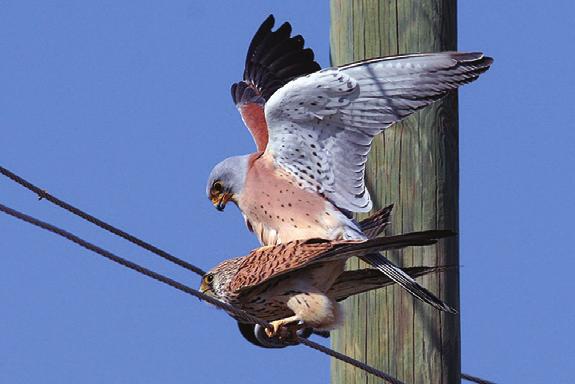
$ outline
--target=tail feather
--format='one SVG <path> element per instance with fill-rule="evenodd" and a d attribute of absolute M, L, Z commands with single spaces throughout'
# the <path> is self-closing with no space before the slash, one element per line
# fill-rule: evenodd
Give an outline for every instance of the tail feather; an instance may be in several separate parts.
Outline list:
<path fill-rule="evenodd" d="M 372 239 L 376 237 L 383 232 L 383 231 L 390 223 L 391 217 L 391 213 L 394 206 L 395 205 L 391 204 L 377 211 L 373 214 L 367 218 L 363 220 L 358 223 L 360 228 L 363 232 L 367 238 Z"/>
<path fill-rule="evenodd" d="M 458 313 L 455 309 L 445 303 L 425 288 L 420 285 L 405 272 L 382 255 L 375 252 L 398 249 L 410 246 L 418 246 L 431 245 L 437 242 L 438 239 L 455 235 L 454 232 L 446 230 L 430 230 L 428 231 L 415 232 L 394 236 L 382 237 L 351 244 L 346 244 L 331 251 L 340 256 L 343 255 L 357 256 L 379 270 L 414 296 L 440 310 L 452 313 Z"/>
<path fill-rule="evenodd" d="M 455 235 L 454 231 L 444 230 L 428 230 L 426 231 L 413 232 L 399 235 L 381 237 L 353 243 L 343 243 L 333 249 L 330 253 L 336 253 L 339 255 L 350 254 L 354 256 L 360 256 L 370 253 L 404 248 L 410 246 L 422 246 L 435 244 L 440 238 L 450 237 Z"/>
<path fill-rule="evenodd" d="M 456 314 L 457 310 L 445 303 L 431 292 L 419 284 L 411 277 L 400 268 L 394 264 L 382 255 L 372 253 L 361 257 L 361 259 L 365 261 L 383 273 L 406 290 L 415 297 L 424 302 L 427 303 L 440 310 L 451 313 Z"/>

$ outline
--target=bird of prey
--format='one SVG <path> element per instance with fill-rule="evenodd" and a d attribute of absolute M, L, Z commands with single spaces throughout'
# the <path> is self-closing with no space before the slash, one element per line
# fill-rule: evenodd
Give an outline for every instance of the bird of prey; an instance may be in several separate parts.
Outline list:
<path fill-rule="evenodd" d="M 379 271 L 372 269 L 360 269 L 362 270 L 345 271 L 340 275 L 330 289 L 329 295 L 339 302 L 350 296 L 391 285 L 393 281 Z M 251 343 L 257 346 L 265 348 L 283 348 L 288 345 L 284 341 L 267 337 L 264 330 L 259 325 L 238 321 L 238 328 L 243 337 Z M 366 236 L 371 239 L 380 235 L 391 222 L 391 214 L 393 207 L 393 203 L 375 212 L 368 217 L 360 221 L 358 225 Z M 431 273 L 445 270 L 445 267 L 412 267 L 403 269 L 407 274 L 413 278 Z M 297 331 L 299 335 L 307 338 L 313 333 L 326 337 L 326 333 L 308 328 L 303 328 Z"/>
<path fill-rule="evenodd" d="M 216 165 L 209 176 L 207 193 L 213 204 L 221 211 L 230 200 L 240 208 L 248 228 L 253 231 L 263 245 L 273 245 L 300 239 L 320 238 L 333 240 L 342 239 L 366 239 L 365 235 L 350 216 L 350 212 L 368 212 L 372 205 L 364 180 L 365 164 L 373 137 L 394 123 L 441 98 L 461 85 L 473 81 L 491 65 L 492 59 L 480 53 L 445 52 L 378 58 L 321 70 L 310 48 L 305 48 L 302 36 L 291 37 L 291 26 L 286 22 L 273 32 L 274 19 L 271 15 L 258 29 L 248 49 L 243 80 L 232 85 L 232 96 L 244 122 L 252 134 L 257 148 L 255 153 L 229 158 Z M 444 311 L 456 312 L 417 283 L 382 255 L 363 255 L 362 259 L 386 274 L 416 297 Z"/>
<path fill-rule="evenodd" d="M 336 328 L 343 321 L 343 314 L 337 302 L 349 296 L 388 284 L 390 280 L 381 275 L 378 271 L 371 269 L 345 272 L 345 263 L 348 258 L 386 250 L 399 249 L 409 246 L 423 246 L 433 244 L 440 238 L 453 235 L 451 231 L 432 230 L 366 240 L 329 240 L 319 239 L 297 240 L 278 245 L 258 248 L 246 256 L 225 260 L 204 275 L 200 288 L 202 292 L 245 311 L 264 320 L 271 322 L 272 329 L 268 330 L 268 336 L 273 337 L 289 328 L 310 328 L 318 330 L 328 330 Z"/>
<path fill-rule="evenodd" d="M 343 272 L 332 285 L 328 292 L 328 296 L 333 298 L 335 301 L 340 302 L 351 296 L 392 285 L 395 282 L 376 269 L 366 268 L 368 269 L 351 270 Z M 242 335 L 251 343 L 257 346 L 265 348 L 282 348 L 287 346 L 284 340 L 278 340 L 267 336 L 264 329 L 258 325 L 238 321 L 238 327 Z M 404 268 L 404 272 L 413 278 L 448 270 L 448 267 L 440 266 L 435 267 L 419 266 Z M 328 337 L 329 333 L 323 332 L 309 328 L 301 328 L 297 334 L 307 338 L 313 333 L 317 334 L 324 337 Z"/>

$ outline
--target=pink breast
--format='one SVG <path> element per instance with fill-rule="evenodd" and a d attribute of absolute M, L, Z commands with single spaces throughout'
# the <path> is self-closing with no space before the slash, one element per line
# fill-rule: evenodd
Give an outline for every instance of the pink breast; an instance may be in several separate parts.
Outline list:
<path fill-rule="evenodd" d="M 339 224 L 332 212 L 333 208 L 322 196 L 314 192 L 301 189 L 292 176 L 275 165 L 271 156 L 265 154 L 253 162 L 246 178 L 246 182 L 238 203 L 240 208 L 251 225 L 255 234 L 265 246 L 300 239 L 315 238 L 313 237 L 328 238 L 333 231 Z"/>

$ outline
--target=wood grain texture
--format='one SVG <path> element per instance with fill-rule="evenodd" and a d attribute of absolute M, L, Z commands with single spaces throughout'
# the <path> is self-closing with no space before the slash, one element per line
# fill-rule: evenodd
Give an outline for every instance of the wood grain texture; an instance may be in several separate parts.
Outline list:
<path fill-rule="evenodd" d="M 375 138 L 366 171 L 367 183 L 376 209 L 395 202 L 392 224 L 386 230 L 387 234 L 432 229 L 450 229 L 458 232 L 458 198 L 459 186 L 457 96 L 451 95 L 398 124 Z M 333 334 L 333 345 L 337 350 L 385 371 L 408 383 L 419 384 L 451 384 L 460 382 L 460 333 L 459 316 L 442 313 L 415 300 L 401 289 L 391 287 L 355 296 L 345 301 L 347 319 L 344 327 Z M 331 65 L 340 65 L 367 58 L 408 53 L 456 50 L 456 0 L 331 0 Z M 402 251 L 388 253 L 388 257 L 404 266 L 459 265 L 458 239 L 448 239 L 433 247 L 413 248 Z M 459 274 L 456 267 L 447 272 L 421 277 L 419 281 L 449 304 L 459 308 Z M 357 383 L 377 383 L 381 380 L 334 360 L 332 364 L 332 383 L 344 384 Z M 348 269 L 363 268 L 367 266 L 356 260 L 349 260 Z"/>

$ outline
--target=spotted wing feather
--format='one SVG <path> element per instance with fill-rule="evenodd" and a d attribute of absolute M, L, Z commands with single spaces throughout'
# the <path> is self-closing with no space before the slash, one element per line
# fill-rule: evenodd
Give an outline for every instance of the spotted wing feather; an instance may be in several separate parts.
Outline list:
<path fill-rule="evenodd" d="M 371 200 L 364 183 L 365 165 L 373 137 L 384 129 L 444 96 L 461 85 L 473 81 L 492 64 L 492 60 L 480 53 L 445 52 L 382 58 L 357 63 L 338 68 L 329 68 L 291 81 L 271 96 L 265 107 L 266 120 L 269 128 L 269 142 L 266 150 L 272 154 L 278 164 L 297 178 L 304 188 L 321 193 L 341 209 L 354 212 L 365 212 L 371 209 Z"/>
<path fill-rule="evenodd" d="M 304 47 L 304 39 L 299 35 L 291 37 L 291 25 L 287 23 L 282 24 L 276 31 L 272 31 L 275 21 L 271 14 L 262 24 L 252 39 L 246 57 L 243 80 L 232 85 L 231 90 L 232 98 L 241 115 L 244 122 L 250 131 L 256 144 L 258 151 L 263 151 L 266 147 L 268 140 L 268 128 L 265 120 L 264 107 L 267 100 L 281 87 L 294 78 L 317 71 L 321 68 L 314 60 L 313 50 Z"/>
<path fill-rule="evenodd" d="M 334 242 L 326 240 L 313 239 L 311 240 L 298 240 L 273 246 L 259 248 L 253 251 L 243 259 L 233 280 L 230 284 L 230 291 L 234 292 L 261 284 L 273 278 L 303 267 L 314 260 L 327 250 L 331 249 Z"/>
<path fill-rule="evenodd" d="M 234 292 L 243 291 L 307 266 L 317 263 L 323 263 L 338 260 L 346 259 L 353 256 L 361 257 L 370 253 L 403 248 L 409 246 L 420 246 L 434 244 L 441 238 L 453 235 L 451 231 L 434 230 L 418 232 L 369 240 L 347 240 L 331 241 L 318 239 L 300 240 L 290 242 L 271 247 L 263 247 L 253 251 L 243 259 L 233 280 L 230 284 L 230 291 Z"/>

